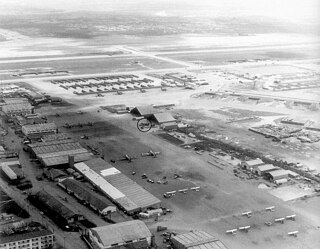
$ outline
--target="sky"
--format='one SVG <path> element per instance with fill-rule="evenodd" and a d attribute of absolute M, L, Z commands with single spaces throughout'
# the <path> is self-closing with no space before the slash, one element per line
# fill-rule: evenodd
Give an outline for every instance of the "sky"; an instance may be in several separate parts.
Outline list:
<path fill-rule="evenodd" d="M 170 15 L 185 15 L 227 16 L 264 16 L 281 19 L 305 21 L 310 20 L 313 22 L 320 22 L 320 0 L 197 0 L 199 1 L 191 0 L 0 0 L 0 14 L 19 12 L 20 13 L 25 13 L 29 10 L 33 9 L 40 9 L 44 11 L 48 10 L 79 11 L 87 10 L 94 11 L 126 11 L 141 12 L 149 14 L 159 14 L 163 16 Z"/>

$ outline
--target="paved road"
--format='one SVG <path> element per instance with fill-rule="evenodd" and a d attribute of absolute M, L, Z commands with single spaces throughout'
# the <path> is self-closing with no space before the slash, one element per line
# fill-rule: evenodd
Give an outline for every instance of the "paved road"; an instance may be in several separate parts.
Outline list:
<path fill-rule="evenodd" d="M 30 204 L 26 199 L 27 195 L 21 194 L 23 192 L 12 186 L 9 186 L 7 182 L 0 178 L 0 186 L 17 204 L 23 208 L 28 211 L 31 216 L 31 220 L 39 222 L 43 224 L 55 233 L 57 243 L 67 249 L 75 249 L 73 248 L 82 249 L 87 249 L 86 245 L 80 238 L 80 233 L 71 232 L 64 232 L 59 228 L 48 218 L 40 214 L 40 211 Z M 36 179 L 34 178 L 36 170 L 34 169 L 35 165 L 30 162 L 27 154 L 20 150 L 20 161 L 23 167 L 23 169 L 28 179 L 32 181 L 33 185 L 32 191 L 39 190 L 41 187 Z M 21 139 L 17 137 L 11 129 L 8 129 L 9 132 L 8 135 L 4 136 L 4 141 L 7 147 L 13 149 L 18 149 L 21 145 Z"/>

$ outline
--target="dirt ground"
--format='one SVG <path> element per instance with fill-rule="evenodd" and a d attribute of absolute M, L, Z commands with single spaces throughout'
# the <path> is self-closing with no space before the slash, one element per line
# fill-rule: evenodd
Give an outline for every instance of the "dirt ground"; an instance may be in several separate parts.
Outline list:
<path fill-rule="evenodd" d="M 236 78 L 230 79 L 209 71 L 204 73 L 193 71 L 193 75 L 207 81 L 209 85 L 198 87 L 194 90 L 168 88 L 165 92 L 158 89 L 148 90 L 145 94 L 135 91 L 127 92 L 122 95 L 108 94 L 100 98 L 93 96 L 77 96 L 47 81 L 39 79 L 28 79 L 24 81 L 51 95 L 66 98 L 71 105 L 59 107 L 59 106 L 44 105 L 36 110 L 58 125 L 59 131 L 68 133 L 72 137 L 80 141 L 84 146 L 89 145 L 97 149 L 106 161 L 120 158 L 125 154 L 138 157 L 130 163 L 124 161 L 116 162 L 114 166 L 163 201 L 163 206 L 173 209 L 173 213 L 160 217 L 158 221 L 150 220 L 146 222 L 153 231 L 158 225 L 165 226 L 174 231 L 180 232 L 198 229 L 206 231 L 214 235 L 230 248 L 260 248 L 264 249 L 277 248 L 320 248 L 319 233 L 319 215 L 316 207 L 319 203 L 319 197 L 304 200 L 284 201 L 270 194 L 268 190 L 258 188 L 259 182 L 250 182 L 235 176 L 232 172 L 234 165 L 214 167 L 226 164 L 218 159 L 213 165 L 207 162 L 213 160 L 207 151 L 200 154 L 169 142 L 156 135 L 155 129 L 145 133 L 140 132 L 130 114 L 112 114 L 98 107 L 107 105 L 122 104 L 130 107 L 157 104 L 176 104 L 169 112 L 181 115 L 183 120 L 212 131 L 212 136 L 219 136 L 227 141 L 231 141 L 282 159 L 294 161 L 300 160 L 311 164 L 317 161 L 318 145 L 311 145 L 307 148 L 289 150 L 287 145 L 280 145 L 248 130 L 249 127 L 257 123 L 273 122 L 283 116 L 295 117 L 300 116 L 308 120 L 318 121 L 317 112 L 303 108 L 285 105 L 277 102 L 259 103 L 255 101 L 243 101 L 230 97 L 217 99 L 201 95 L 207 91 L 216 91 L 229 90 L 238 84 Z M 298 214 L 296 221 L 286 220 L 284 224 L 274 224 L 269 227 L 264 223 L 294 213 Z M 185 194 L 179 193 L 167 200 L 162 196 L 165 192 L 190 188 L 199 185 L 200 191 L 189 191 Z M 226 123 L 230 116 L 233 111 L 232 117 L 251 115 L 258 116 L 255 121 Z M 225 234 L 227 230 L 247 225 L 252 226 L 248 233 L 239 231 L 235 236 Z M 77 128 L 64 129 L 63 124 L 86 123 L 90 121 L 94 125 Z M 141 157 L 141 153 L 151 150 L 162 152 L 157 158 Z M 77 206 L 98 224 L 102 224 L 99 218 Z M 156 182 L 150 183 L 140 177 L 143 173 Z M 252 211 L 253 215 L 249 218 L 241 215 L 244 211 Z M 299 230 L 298 237 L 288 236 L 288 232 Z M 265 207 L 275 206 L 275 212 L 266 212 Z M 168 184 L 156 183 L 164 177 L 168 178 Z M 309 95 L 317 96 L 319 90 L 309 90 Z M 35 176 L 40 170 L 28 170 L 28 174 Z M 189 72 L 184 69 L 174 70 L 169 71 Z M 246 86 L 247 92 L 260 92 L 250 89 Z M 61 190 L 55 190 L 57 194 L 65 195 Z M 102 70 L 93 66 L 94 73 Z M 87 135 L 90 139 L 81 139 L 82 135 Z M 46 183 L 35 183 L 39 188 Z M 280 93 L 267 93 L 276 97 Z M 181 178 L 175 179 L 174 174 L 179 174 Z M 85 114 L 77 114 L 80 109 Z M 16 140 L 11 146 L 15 147 Z M 27 167 L 34 167 L 28 163 Z M 136 174 L 132 175 L 133 170 Z"/>
<path fill-rule="evenodd" d="M 98 106 L 83 108 L 84 114 L 75 114 L 76 110 L 88 102 L 84 100 L 76 100 L 73 107 L 62 107 L 54 110 L 62 116 L 49 115 L 53 112 L 52 108 L 42 108 L 38 110 L 48 115 L 48 119 L 57 123 L 61 132 L 67 132 L 78 139 L 85 134 L 89 136 L 89 140 L 80 140 L 84 144 L 88 143 L 98 149 L 107 161 L 120 157 L 124 154 L 139 157 L 131 163 L 124 161 L 113 164 L 117 168 L 163 201 L 163 206 L 173 209 L 173 213 L 159 218 L 158 222 L 147 221 L 148 226 L 154 229 L 159 225 L 165 226 L 174 231 L 185 231 L 199 229 L 212 233 L 231 248 L 284 248 L 298 248 L 303 245 L 308 246 L 311 240 L 312 242 L 309 247 L 313 249 L 317 229 L 313 221 L 310 225 L 309 218 L 300 213 L 297 221 L 287 221 L 283 224 L 275 224 L 269 227 L 263 223 L 293 213 L 291 209 L 292 203 L 287 203 L 271 195 L 267 191 L 259 189 L 254 185 L 235 177 L 231 174 L 232 168 L 221 170 L 209 164 L 210 156 L 206 153 L 199 155 L 191 150 L 187 150 L 163 140 L 151 132 L 145 134 L 140 132 L 136 128 L 136 123 L 129 114 L 119 115 L 104 111 L 96 112 Z M 190 191 L 186 194 L 179 193 L 167 200 L 162 197 L 164 192 L 193 187 L 200 186 L 200 192 Z M 62 127 L 65 122 L 73 123 L 84 122 L 89 120 L 95 124 L 92 128 L 76 128 L 66 129 Z M 250 224 L 251 228 L 248 233 L 240 232 L 235 236 L 225 234 L 226 230 Z M 141 158 L 140 154 L 151 149 L 162 153 L 156 158 Z M 166 176 L 169 184 L 150 183 L 140 177 L 143 173 L 156 182 Z M 131 104 L 139 103 L 139 94 L 132 93 Z M 299 229 L 298 238 L 290 237 L 286 233 Z M 241 212 L 253 211 L 253 216 L 249 218 L 241 216 Z M 264 209 L 269 206 L 276 206 L 276 211 L 268 213 Z M 183 176 L 178 179 L 174 179 L 174 173 Z M 227 129 L 221 122 L 220 130 Z M 192 118 L 202 116 L 196 115 L 194 111 Z M 136 175 L 131 175 L 132 171 L 136 171 Z M 180 109 L 175 111 L 183 114 Z M 239 133 L 235 128 L 234 133 Z M 192 105 L 193 101 L 187 105 Z"/>

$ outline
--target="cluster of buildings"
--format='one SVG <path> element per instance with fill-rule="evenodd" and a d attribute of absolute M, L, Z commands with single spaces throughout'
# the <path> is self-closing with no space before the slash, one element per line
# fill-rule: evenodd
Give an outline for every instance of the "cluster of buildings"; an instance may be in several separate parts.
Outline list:
<path fill-rule="evenodd" d="M 25 145 L 25 150 L 29 152 L 33 158 L 37 158 L 45 168 L 52 167 L 57 167 L 64 168 L 69 165 L 71 166 L 75 163 L 87 160 L 93 158 L 93 154 L 86 149 L 82 147 L 79 142 L 71 139 L 61 139 L 57 140 L 52 140 L 45 142 L 40 142 L 32 143 Z"/>
<path fill-rule="evenodd" d="M 285 170 L 275 166 L 272 164 L 265 164 L 261 159 L 257 158 L 252 160 L 244 161 L 241 162 L 241 168 L 248 170 L 257 175 L 260 176 L 264 177 L 269 180 L 277 184 L 281 184 L 287 182 L 289 178 L 290 177 L 294 178 L 299 176 L 299 174 L 289 170 Z"/>
<path fill-rule="evenodd" d="M 131 111 L 132 114 L 138 117 L 144 117 L 160 126 L 162 129 L 167 130 L 173 130 L 178 128 L 179 126 L 176 119 L 169 113 L 167 112 L 160 112 L 159 109 L 155 108 L 152 106 L 138 106 L 134 108 Z"/>
<path fill-rule="evenodd" d="M 35 206 L 39 209 L 47 216 L 55 222 L 61 229 L 66 230 L 73 230 L 78 228 L 72 224 L 76 221 L 83 220 L 84 216 L 75 212 L 70 208 L 66 206 L 63 202 L 54 196 L 49 192 L 45 190 L 41 190 L 32 195 L 28 196 L 28 200 Z"/>
<path fill-rule="evenodd" d="M 30 153 L 31 158 L 38 160 L 44 168 L 43 175 L 53 181 L 57 182 L 57 186 L 102 217 L 106 217 L 120 210 L 128 215 L 135 215 L 143 212 L 147 214 L 160 210 L 161 200 L 156 197 L 103 159 L 98 158 L 76 141 L 70 138 L 67 134 L 59 133 L 56 124 L 41 120 L 28 100 L 24 98 L 2 99 L 1 108 L 3 113 L 7 118 L 14 119 L 19 126 L 24 139 L 23 150 Z M 145 249 L 155 246 L 154 237 L 144 222 L 137 220 L 131 220 L 110 225 L 85 229 L 83 239 L 94 249 L 134 248 Z M 79 223 L 86 220 L 84 215 L 76 212 L 67 202 L 67 198 L 57 197 L 47 188 L 28 195 L 27 199 L 60 227 L 65 231 L 79 231 Z M 11 234 L 0 233 L 0 249 L 17 249 L 51 248 L 54 244 L 54 233 L 39 224 L 24 224 L 21 228 L 14 230 Z M 204 232 L 191 232 L 186 234 L 172 237 L 172 247 L 177 248 L 226 248 L 219 240 Z M 149 106 L 132 108 L 131 113 L 142 118 L 146 118 L 159 125 L 163 128 L 178 128 L 177 120 L 169 113 L 160 111 L 156 108 Z M 18 157 L 6 158 L 0 160 L 1 171 L 13 182 L 24 177 Z M 87 183 L 83 184 L 83 178 Z"/>

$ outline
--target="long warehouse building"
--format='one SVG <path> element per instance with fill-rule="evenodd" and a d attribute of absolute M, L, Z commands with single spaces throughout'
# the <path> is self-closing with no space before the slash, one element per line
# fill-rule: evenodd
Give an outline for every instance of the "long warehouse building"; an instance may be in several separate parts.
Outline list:
<path fill-rule="evenodd" d="M 76 163 L 74 167 L 89 181 L 95 186 L 103 193 L 123 210 L 129 214 L 133 214 L 141 211 L 151 207 L 160 207 L 161 201 L 146 190 L 135 182 L 123 174 L 117 169 L 113 167 L 108 163 L 100 158 L 96 158 L 91 160 L 79 163 Z"/>
<path fill-rule="evenodd" d="M 75 141 L 71 139 L 65 139 L 67 140 L 62 140 L 46 142 L 33 143 L 28 145 L 29 152 L 35 157 L 39 159 L 42 164 L 46 167 L 57 167 L 63 165 L 68 164 L 71 155 L 73 162 L 81 162 L 93 158 L 93 154 L 86 149 L 81 146 L 80 143 Z"/>

